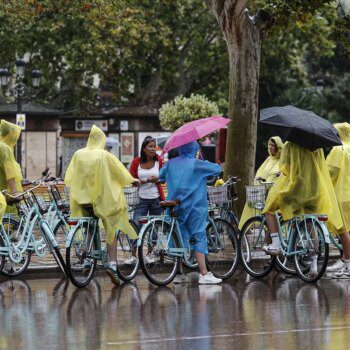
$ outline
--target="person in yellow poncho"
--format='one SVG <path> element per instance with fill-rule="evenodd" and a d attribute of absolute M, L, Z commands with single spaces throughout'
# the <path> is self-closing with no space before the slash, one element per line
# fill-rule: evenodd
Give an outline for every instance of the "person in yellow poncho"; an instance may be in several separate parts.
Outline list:
<path fill-rule="evenodd" d="M 258 169 L 255 175 L 255 178 L 260 178 L 266 181 L 273 181 L 276 175 L 279 171 L 279 167 L 278 163 L 283 145 L 281 138 L 277 136 L 269 138 L 268 145 L 268 150 L 269 156 Z M 246 203 L 243 210 L 240 220 L 239 225 L 239 229 L 241 229 L 246 221 L 250 218 L 258 214 L 253 208 L 248 207 L 247 203 Z M 255 185 L 261 184 L 257 181 L 255 181 Z"/>
<path fill-rule="evenodd" d="M 110 276 L 113 283 L 119 285 L 119 280 L 116 274 L 116 252 L 117 246 L 115 234 L 117 230 L 121 230 L 133 239 L 137 239 L 138 236 L 132 226 L 129 224 L 126 201 L 124 196 L 123 187 L 133 184 L 138 184 L 138 180 L 133 178 L 120 161 L 113 155 L 104 149 L 106 142 L 106 137 L 102 130 L 93 124 L 87 143 L 86 147 L 75 152 L 67 169 L 65 177 L 65 183 L 70 187 L 70 205 L 72 217 L 80 217 L 89 215 L 83 208 L 83 204 L 92 204 L 95 215 L 101 219 L 106 230 L 107 238 L 109 261 L 107 272 Z"/>
<path fill-rule="evenodd" d="M 343 225 L 335 194 L 322 149 L 318 149 L 313 152 L 291 142 L 286 142 L 283 146 L 279 163 L 281 174 L 268 194 L 263 212 L 266 218 L 272 240 L 272 244 L 263 248 L 266 252 L 272 255 L 276 255 L 280 254 L 280 244 L 278 236 L 278 229 L 277 220 L 274 214 L 279 209 L 284 220 L 291 220 L 295 215 L 306 214 L 328 214 L 329 222 L 338 229 Z M 314 275 L 317 271 L 317 255 L 312 257 L 310 271 L 310 275 Z"/>
<path fill-rule="evenodd" d="M 343 226 L 338 229 L 329 223 L 330 231 L 335 235 L 339 235 L 343 246 L 343 262 L 339 267 L 339 271 L 335 272 L 335 277 L 340 278 L 350 278 L 350 196 L 350 124 L 346 123 L 339 123 L 334 125 L 338 132 L 344 146 L 339 146 L 333 147 L 326 160 L 336 195 L 343 222 Z"/>
<path fill-rule="evenodd" d="M 21 132 L 21 128 L 18 126 L 5 120 L 1 120 L 0 127 L 0 191 L 4 190 L 15 195 L 19 192 L 23 191 L 21 182 L 23 178 L 22 179 L 22 175 L 20 165 L 16 161 L 14 155 L 14 148 L 17 142 Z M 6 211 L 11 213 L 16 212 L 16 207 L 7 206 L 5 209 Z"/>

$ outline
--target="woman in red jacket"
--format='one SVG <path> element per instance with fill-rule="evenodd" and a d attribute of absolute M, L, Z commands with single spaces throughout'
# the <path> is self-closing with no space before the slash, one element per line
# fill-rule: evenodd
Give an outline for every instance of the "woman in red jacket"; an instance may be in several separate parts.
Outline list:
<path fill-rule="evenodd" d="M 139 190 L 140 203 L 135 210 L 133 219 L 137 224 L 140 217 L 148 215 L 161 215 L 162 210 L 159 204 L 160 200 L 164 200 L 164 194 L 160 183 L 158 182 L 159 172 L 163 164 L 161 157 L 156 154 L 156 141 L 152 136 L 147 136 L 144 140 L 141 146 L 140 157 L 134 158 L 130 166 L 130 172 L 133 177 L 139 179 L 141 183 Z M 133 264 L 136 260 L 136 250 L 131 257 L 124 262 L 128 264 Z M 147 263 L 152 263 L 152 259 L 154 259 L 151 254 L 146 256 Z M 150 254 L 152 249 L 150 248 Z"/>

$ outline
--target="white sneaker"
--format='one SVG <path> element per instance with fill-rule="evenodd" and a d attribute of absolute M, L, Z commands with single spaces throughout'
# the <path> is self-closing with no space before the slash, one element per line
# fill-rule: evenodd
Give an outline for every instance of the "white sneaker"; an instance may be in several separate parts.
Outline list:
<path fill-rule="evenodd" d="M 189 277 L 184 274 L 177 274 L 173 281 L 174 284 L 176 284 L 189 283 Z"/>
<path fill-rule="evenodd" d="M 137 263 L 138 259 L 134 256 L 131 255 L 128 259 L 124 260 L 124 264 L 129 265 L 135 265 Z"/>
<path fill-rule="evenodd" d="M 265 245 L 261 247 L 261 251 L 262 250 L 266 253 L 270 255 L 275 256 L 282 254 L 282 252 L 280 248 L 279 247 L 275 247 L 271 244 L 269 245 Z"/>
<path fill-rule="evenodd" d="M 209 272 L 205 275 L 202 275 L 200 274 L 198 283 L 201 284 L 217 284 L 222 283 L 222 279 L 217 278 L 211 273 L 213 272 Z"/>
<path fill-rule="evenodd" d="M 350 279 L 350 270 L 345 267 L 339 271 L 335 273 L 334 272 L 334 277 L 338 278 L 339 279 Z"/>
<path fill-rule="evenodd" d="M 345 266 L 344 262 L 340 259 L 338 259 L 335 263 L 327 267 L 326 272 L 337 272 L 344 268 Z"/>
<path fill-rule="evenodd" d="M 147 255 L 146 255 L 145 259 L 147 264 L 152 264 L 156 262 L 157 261 L 154 255 L 150 254 L 149 254 Z"/>

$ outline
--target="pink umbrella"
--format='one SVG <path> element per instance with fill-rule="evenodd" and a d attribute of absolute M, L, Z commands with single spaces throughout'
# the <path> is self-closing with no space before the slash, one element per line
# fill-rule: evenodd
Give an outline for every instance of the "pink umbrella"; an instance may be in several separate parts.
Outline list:
<path fill-rule="evenodd" d="M 166 143 L 163 149 L 162 153 L 165 153 L 174 148 L 184 145 L 188 143 L 202 138 L 213 132 L 226 126 L 230 121 L 229 119 L 218 116 L 214 116 L 206 118 L 200 119 L 185 124 L 174 132 L 169 138 Z"/>

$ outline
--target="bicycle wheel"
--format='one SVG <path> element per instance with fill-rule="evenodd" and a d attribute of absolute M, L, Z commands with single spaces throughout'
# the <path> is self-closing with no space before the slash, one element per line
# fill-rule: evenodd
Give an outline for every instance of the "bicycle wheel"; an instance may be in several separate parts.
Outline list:
<path fill-rule="evenodd" d="M 240 231 L 238 228 L 239 224 L 239 220 L 236 214 L 234 213 L 230 210 L 224 207 L 222 207 L 219 212 L 219 216 L 223 219 L 227 221 L 232 225 L 233 229 L 236 234 L 237 240 L 237 242 L 240 236 Z"/>
<path fill-rule="evenodd" d="M 21 261 L 17 263 L 12 261 L 8 256 L 0 256 L 3 264 L 2 269 L 2 273 L 7 276 L 12 277 L 18 276 L 27 270 L 31 260 L 32 253 L 27 250 L 22 253 L 22 257 Z M 18 221 L 10 217 L 4 217 L 2 224 L 5 231 L 10 241 L 15 244 L 19 241 L 22 234 L 21 231 L 17 232 L 19 225 Z M 4 243 L 1 238 L 1 244 L 3 247 Z"/>
<path fill-rule="evenodd" d="M 85 231 L 83 232 L 78 227 L 73 235 L 69 246 L 66 250 L 66 267 L 68 276 L 71 281 L 75 286 L 80 288 L 87 286 L 93 277 L 96 267 L 97 259 L 92 256 L 93 251 L 96 249 L 96 239 L 95 235 L 100 233 L 95 232 L 92 238 L 88 239 L 88 235 Z"/>
<path fill-rule="evenodd" d="M 60 243 L 60 242 L 64 242 L 67 235 L 69 231 L 69 227 L 67 227 L 67 225 L 64 221 L 60 219 L 55 225 L 53 229 L 53 233 L 54 235 L 56 240 Z"/>
<path fill-rule="evenodd" d="M 161 219 L 155 219 L 148 224 L 144 230 L 141 239 L 141 243 L 138 248 L 138 254 L 141 267 L 147 279 L 152 283 L 158 286 L 167 285 L 174 279 L 178 269 L 179 263 L 179 258 L 170 254 L 169 249 L 174 248 L 179 248 L 178 238 L 175 231 L 170 231 L 171 228 L 169 223 Z"/>
<path fill-rule="evenodd" d="M 277 256 L 276 257 L 276 267 L 277 267 L 284 272 L 292 275 L 296 275 L 297 273 L 295 269 L 295 267 L 292 256 L 288 257 L 284 255 L 279 255 Z M 281 222 L 281 231 L 279 234 L 279 238 L 284 249 L 285 250 L 287 250 L 287 247 L 290 239 L 289 234 L 290 230 L 288 224 L 283 222 Z"/>
<path fill-rule="evenodd" d="M 187 257 L 187 261 L 183 260 L 182 262 L 185 267 L 190 270 L 194 270 L 198 268 L 198 263 L 195 259 L 195 254 L 193 249 L 192 249 L 188 251 Z"/>
<path fill-rule="evenodd" d="M 265 222 L 263 216 L 256 216 L 247 220 L 241 231 L 239 242 L 239 250 L 242 264 L 247 273 L 254 277 L 260 278 L 266 276 L 273 268 L 275 261 L 275 257 L 268 254 L 261 249 L 265 242 L 266 237 L 268 234 L 269 230 Z"/>
<path fill-rule="evenodd" d="M 229 222 L 221 218 L 215 218 L 207 227 L 207 229 L 208 255 L 206 255 L 206 260 L 207 268 L 213 273 L 216 278 L 227 279 L 232 276 L 236 269 L 238 264 L 238 243 L 236 235 L 232 226 Z"/>
<path fill-rule="evenodd" d="M 131 240 L 128 235 L 123 232 L 119 230 L 116 235 L 117 243 L 117 273 L 120 279 L 125 282 L 130 281 L 136 276 L 139 266 L 139 259 L 136 259 L 135 262 L 130 263 L 126 264 L 125 261 L 131 257 L 133 249 L 137 244 L 137 240 Z M 130 224 L 134 227 L 135 231 L 138 232 L 138 228 L 136 224 L 131 220 L 129 220 Z"/>
<path fill-rule="evenodd" d="M 2 271 L 5 263 L 5 256 L 1 254 L 0 257 L 0 271 Z M 0 237 L 0 247 L 5 247 L 5 245 L 3 240 L 1 236 Z"/>
<path fill-rule="evenodd" d="M 329 253 L 329 245 L 326 243 L 325 238 L 321 224 L 316 219 L 307 219 L 298 224 L 300 235 L 296 229 L 294 230 L 292 247 L 294 252 L 300 252 L 297 254 L 293 255 L 293 260 L 297 274 L 303 280 L 307 282 L 315 282 L 321 278 L 325 271 L 327 266 Z M 317 259 L 317 269 L 316 273 L 312 273 L 311 266 L 313 259 Z"/>

